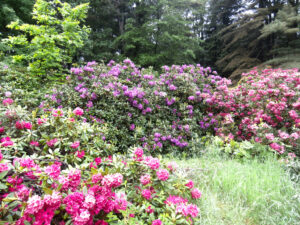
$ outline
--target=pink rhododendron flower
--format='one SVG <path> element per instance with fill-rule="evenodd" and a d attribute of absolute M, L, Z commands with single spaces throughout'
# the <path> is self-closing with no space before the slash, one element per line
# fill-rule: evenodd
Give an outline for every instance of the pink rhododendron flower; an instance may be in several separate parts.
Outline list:
<path fill-rule="evenodd" d="M 23 125 L 25 129 L 27 129 L 31 130 L 32 128 L 32 124 L 29 122 L 23 122 Z"/>
<path fill-rule="evenodd" d="M 148 206 L 148 209 L 147 207 L 145 211 L 150 214 L 154 212 L 154 209 L 151 208 L 151 206 Z"/>
<path fill-rule="evenodd" d="M 5 106 L 10 105 L 14 102 L 11 98 L 6 98 L 8 99 L 4 99 L 2 102 L 3 105 Z"/>
<path fill-rule="evenodd" d="M 76 141 L 70 145 L 71 148 L 76 149 L 80 146 L 80 142 L 78 141 Z"/>
<path fill-rule="evenodd" d="M 117 174 L 112 174 L 106 175 L 104 176 L 101 182 L 101 184 L 109 188 L 115 187 L 113 188 L 115 188 L 120 186 L 123 182 L 123 175 L 119 173 L 115 173 Z"/>
<path fill-rule="evenodd" d="M 82 158 L 85 156 L 85 151 L 83 150 L 81 151 L 76 151 L 76 156 L 81 159 Z"/>
<path fill-rule="evenodd" d="M 14 144 L 13 141 L 11 141 L 10 137 L 3 137 L 5 138 L 1 138 L 0 140 L 2 147 L 6 147 L 11 146 Z"/>
<path fill-rule="evenodd" d="M 298 115 L 296 111 L 294 110 L 290 110 L 289 113 L 290 117 L 295 120 L 296 119 L 298 118 Z"/>
<path fill-rule="evenodd" d="M 34 195 L 28 199 L 27 206 L 25 210 L 25 213 L 32 214 L 36 213 L 43 208 L 44 204 L 44 203 L 40 196 L 36 195 Z"/>
<path fill-rule="evenodd" d="M 11 97 L 12 93 L 10 91 L 6 91 L 5 93 L 5 97 Z"/>
<path fill-rule="evenodd" d="M 277 143 L 272 143 L 271 142 L 270 147 L 276 151 L 281 154 L 284 153 L 284 147 L 280 145 Z"/>
<path fill-rule="evenodd" d="M 155 170 L 159 168 L 160 166 L 160 162 L 158 158 L 148 157 L 146 157 L 145 160 L 146 165 L 152 169 L 153 170 Z"/>
<path fill-rule="evenodd" d="M 42 118 L 38 118 L 37 121 L 38 125 L 40 125 L 46 122 L 48 120 L 46 118 L 40 119 Z"/>
<path fill-rule="evenodd" d="M 83 109 L 82 109 L 79 107 L 78 107 L 74 109 L 73 112 L 74 114 L 78 116 L 82 116 L 84 113 Z"/>
<path fill-rule="evenodd" d="M 97 174 L 94 174 L 92 177 L 92 182 L 96 184 L 96 183 L 100 183 L 103 177 L 101 173 Z"/>
<path fill-rule="evenodd" d="M 79 214 L 76 215 L 73 219 L 73 221 L 74 225 L 83 225 L 88 224 L 86 223 L 90 220 L 90 216 L 91 216 L 89 211 L 84 209 L 81 209 Z"/>
<path fill-rule="evenodd" d="M 59 109 L 53 109 L 52 114 L 54 117 L 62 117 L 64 114 L 63 110 Z"/>
<path fill-rule="evenodd" d="M 268 133 L 265 135 L 267 139 L 271 141 L 274 140 L 275 137 L 274 136 L 272 133 Z"/>
<path fill-rule="evenodd" d="M 26 186 L 22 186 L 21 189 L 20 187 L 16 193 L 17 197 L 21 200 L 23 201 L 27 200 L 28 196 L 29 198 L 30 191 Z"/>
<path fill-rule="evenodd" d="M 0 163 L 2 161 L 3 157 L 3 156 L 1 152 L 1 149 L 0 152 Z"/>
<path fill-rule="evenodd" d="M 100 165 L 102 161 L 101 157 L 98 157 L 94 159 L 95 162 L 98 167 L 99 163 Z"/>
<path fill-rule="evenodd" d="M 142 192 L 142 196 L 146 199 L 148 200 L 152 198 L 152 196 L 150 195 L 152 195 L 150 190 L 148 189 L 144 189 Z"/>
<path fill-rule="evenodd" d="M 0 163 L 0 173 L 4 172 L 5 171 L 9 170 L 8 164 L 6 163 Z"/>
<path fill-rule="evenodd" d="M 90 209 L 94 207 L 96 203 L 96 200 L 94 196 L 90 194 L 87 194 L 85 197 L 85 199 L 83 205 L 86 209 Z"/>
<path fill-rule="evenodd" d="M 187 184 L 184 185 L 191 189 L 194 187 L 194 182 L 191 180 L 189 180 Z"/>
<path fill-rule="evenodd" d="M 0 127 L 0 134 L 3 134 L 5 132 L 5 128 L 4 127 Z"/>
<path fill-rule="evenodd" d="M 57 208 L 61 205 L 62 199 L 62 197 L 60 193 L 56 191 L 52 191 L 54 192 L 50 195 L 49 194 L 45 195 L 44 199 L 44 203 L 47 207 L 48 206 L 52 207 L 56 209 Z"/>
<path fill-rule="evenodd" d="M 137 158 L 141 158 L 143 155 L 143 149 L 141 148 L 136 148 L 134 152 L 134 154 Z"/>
<path fill-rule="evenodd" d="M 140 178 L 140 181 L 142 185 L 146 185 L 150 183 L 151 181 L 151 176 L 148 174 L 144 174 L 146 175 L 142 175 Z"/>
<path fill-rule="evenodd" d="M 199 189 L 195 188 L 191 191 L 191 194 L 193 199 L 197 199 L 201 197 L 202 194 Z"/>
<path fill-rule="evenodd" d="M 161 169 L 157 171 L 156 174 L 159 180 L 165 181 L 166 180 L 169 178 L 169 172 L 165 169 Z"/>
<path fill-rule="evenodd" d="M 58 140 L 59 139 L 55 138 L 53 139 L 52 139 L 46 142 L 46 143 L 49 147 L 53 147 L 56 143 Z"/>
<path fill-rule="evenodd" d="M 187 203 L 188 201 L 188 200 L 183 198 L 179 196 L 175 196 L 171 195 L 166 199 L 165 204 L 171 205 L 175 205 L 183 203 Z"/>
<path fill-rule="evenodd" d="M 178 169 L 178 164 L 177 166 L 176 162 L 169 162 L 167 165 L 167 167 L 171 172 L 176 171 L 177 167 Z"/>
<path fill-rule="evenodd" d="M 38 147 L 39 145 L 40 144 L 36 141 L 32 141 L 31 140 L 30 145 Z"/>
<path fill-rule="evenodd" d="M 161 220 L 157 219 L 157 220 L 152 221 L 152 225 L 162 225 L 162 224 Z"/>
<path fill-rule="evenodd" d="M 54 164 L 53 164 L 45 168 L 45 173 L 51 177 L 51 178 L 56 179 L 59 177 L 61 171 L 61 167 L 60 163 L 56 163 Z"/>
<path fill-rule="evenodd" d="M 16 129 L 20 129 L 18 130 L 24 129 L 24 125 L 23 122 L 17 121 L 16 121 L 15 125 Z"/>
<path fill-rule="evenodd" d="M 299 139 L 299 134 L 295 132 L 291 134 L 290 137 L 294 139 L 295 140 Z"/>
<path fill-rule="evenodd" d="M 14 163 L 17 161 L 18 163 L 19 161 L 20 166 L 26 168 L 31 169 L 29 168 L 33 168 L 37 166 L 34 161 L 30 158 L 15 158 Z"/>
<path fill-rule="evenodd" d="M 197 217 L 199 213 L 199 210 L 197 206 L 193 204 L 188 204 L 188 205 L 181 203 L 183 204 L 178 204 L 176 208 L 176 213 L 180 213 L 185 216 L 188 216 L 189 215 L 194 218 L 195 217 Z"/>
<path fill-rule="evenodd" d="M 283 132 L 279 130 L 278 133 L 279 133 L 279 137 L 283 139 L 288 139 L 289 138 L 289 134 L 285 132 Z"/>

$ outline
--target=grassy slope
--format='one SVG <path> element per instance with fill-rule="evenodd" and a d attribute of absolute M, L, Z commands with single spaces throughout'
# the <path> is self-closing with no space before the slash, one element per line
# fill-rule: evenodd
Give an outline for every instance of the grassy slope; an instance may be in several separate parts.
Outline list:
<path fill-rule="evenodd" d="M 225 159 L 218 154 L 209 152 L 202 157 L 186 160 L 179 160 L 175 161 L 180 165 L 179 173 L 194 180 L 197 185 L 204 194 L 199 203 L 201 209 L 200 218 L 196 224 L 215 225 L 220 225 L 224 224 L 233 225 L 243 224 L 276 225 L 292 225 L 300 224 L 300 190 L 298 186 L 289 179 L 289 176 L 275 159 L 271 157 L 262 162 L 257 160 L 243 162 L 231 159 Z"/>

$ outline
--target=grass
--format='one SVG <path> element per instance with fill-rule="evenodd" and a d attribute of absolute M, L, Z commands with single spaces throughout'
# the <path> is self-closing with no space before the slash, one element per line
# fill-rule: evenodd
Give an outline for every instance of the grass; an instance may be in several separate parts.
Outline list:
<path fill-rule="evenodd" d="M 291 181 L 288 174 L 273 156 L 267 157 L 264 161 L 256 159 L 242 162 L 234 159 L 227 158 L 215 152 L 208 152 L 201 157 L 192 159 L 182 160 L 176 160 L 180 168 L 179 172 L 181 175 L 192 179 L 202 192 L 203 196 L 199 202 L 201 212 L 200 219 L 194 224 L 215 225 L 237 225 L 241 224 L 254 225 L 300 225 L 300 192 L 299 185 Z"/>

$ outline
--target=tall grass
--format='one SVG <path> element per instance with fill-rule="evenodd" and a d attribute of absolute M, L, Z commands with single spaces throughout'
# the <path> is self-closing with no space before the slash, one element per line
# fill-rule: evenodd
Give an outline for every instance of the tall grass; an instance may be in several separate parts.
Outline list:
<path fill-rule="evenodd" d="M 300 191 L 299 186 L 291 181 L 288 174 L 273 156 L 268 157 L 263 160 L 256 159 L 242 162 L 237 160 L 224 157 L 214 152 L 210 152 L 199 158 L 184 160 L 176 160 L 180 167 L 179 172 L 184 176 L 193 179 L 203 192 L 203 196 L 199 202 L 201 210 L 200 218 L 195 224 L 216 225 L 228 224 L 233 225 L 244 224 L 255 225 L 300 225 Z"/>

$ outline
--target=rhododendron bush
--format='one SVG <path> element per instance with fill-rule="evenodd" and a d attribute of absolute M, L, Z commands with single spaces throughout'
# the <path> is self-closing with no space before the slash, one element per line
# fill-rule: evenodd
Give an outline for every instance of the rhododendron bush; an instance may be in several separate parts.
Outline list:
<path fill-rule="evenodd" d="M 107 65 L 98 65 L 94 62 L 90 62 L 86 66 L 72 69 L 66 85 L 54 90 L 52 95 L 48 95 L 48 102 L 41 105 L 44 107 L 66 105 L 74 107 L 79 105 L 94 120 L 107 123 L 111 132 L 108 138 L 117 145 L 119 151 L 125 151 L 130 146 L 138 144 L 153 152 L 173 152 L 179 150 L 190 151 L 197 137 L 209 134 L 217 134 L 227 141 L 234 140 L 250 140 L 264 144 L 281 154 L 288 150 L 297 152 L 299 148 L 299 111 L 300 107 L 299 74 L 296 69 L 292 70 L 270 69 L 259 72 L 255 70 L 243 75 L 243 79 L 237 87 L 231 88 L 231 81 L 219 76 L 209 68 L 190 65 L 163 67 L 163 71 L 160 75 L 148 69 L 139 69 L 128 59 L 119 65 L 112 61 Z"/>
<path fill-rule="evenodd" d="M 203 96 L 211 95 L 222 78 L 209 68 L 204 68 L 199 65 L 195 66 L 191 65 L 163 67 L 163 72 L 159 76 L 149 69 L 139 69 L 128 59 L 119 65 L 112 61 L 107 65 L 98 65 L 94 62 L 90 62 L 86 66 L 78 68 L 72 68 L 66 84 L 54 90 L 52 95 L 48 95 L 48 101 L 43 103 L 41 107 L 52 107 L 67 106 L 74 107 L 78 106 L 84 109 L 89 119 L 93 119 L 99 122 L 107 122 L 112 135 L 108 139 L 112 142 L 116 142 L 119 151 L 125 152 L 129 146 L 138 144 L 155 153 L 160 152 L 172 152 L 177 150 L 188 149 L 192 139 L 208 132 L 213 133 L 217 127 L 213 111 L 203 103 Z"/>
<path fill-rule="evenodd" d="M 300 153 L 300 77 L 300 73 L 296 70 L 267 69 L 259 73 L 256 69 L 244 75 L 238 86 L 234 88 L 230 88 L 225 84 L 219 85 L 212 96 L 207 96 L 205 101 L 214 108 L 215 112 L 219 111 L 217 116 L 220 124 L 217 134 L 225 139 L 244 140 L 251 140 L 267 145 L 272 149 L 280 154 L 286 151 L 292 151 L 299 155 Z"/>
<path fill-rule="evenodd" d="M 0 142 L 0 198 L 1 202 L 0 221 L 4 224 L 68 224 L 80 225 L 89 224 L 151 224 L 191 224 L 200 211 L 195 202 L 201 197 L 201 193 L 192 182 L 179 177 L 176 173 L 176 163 L 165 163 L 161 158 L 155 158 L 145 154 L 143 148 L 139 147 L 130 148 L 128 156 L 108 155 L 112 152 L 115 152 L 113 144 L 107 142 L 105 137 L 107 129 L 104 123 L 95 123 L 91 125 L 85 121 L 83 110 L 78 107 L 73 110 L 62 109 L 40 110 L 33 111 L 31 117 L 25 109 L 15 105 L 13 95 L 9 99 L 5 97 L 0 108 L 1 113 Z"/>

